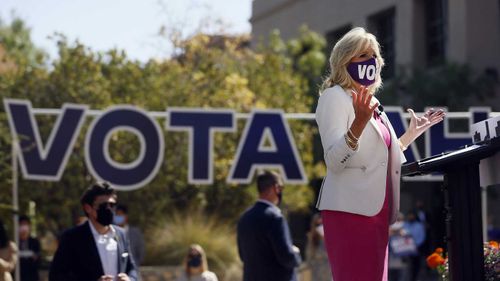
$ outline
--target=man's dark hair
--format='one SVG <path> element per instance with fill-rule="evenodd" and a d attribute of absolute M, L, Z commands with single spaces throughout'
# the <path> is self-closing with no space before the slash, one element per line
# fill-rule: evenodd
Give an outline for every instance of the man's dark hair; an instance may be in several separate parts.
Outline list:
<path fill-rule="evenodd" d="M 124 214 L 128 214 L 128 207 L 126 205 L 122 204 L 118 204 L 116 207 L 116 211 L 122 211 Z"/>
<path fill-rule="evenodd" d="M 266 191 L 270 188 L 277 183 L 279 183 L 280 178 L 278 174 L 274 172 L 270 171 L 265 171 L 257 176 L 257 183 L 258 193 L 262 193 Z"/>
<path fill-rule="evenodd" d="M 25 215 L 20 215 L 18 221 L 19 223 L 26 222 L 29 224 L 31 224 L 31 218 L 30 220 L 29 216 Z"/>
<path fill-rule="evenodd" d="M 0 219 L 0 249 L 3 249 L 7 247 L 9 242 L 9 239 L 3 223 Z"/>
<path fill-rule="evenodd" d="M 105 183 L 95 183 L 86 189 L 85 191 L 82 195 L 80 199 L 81 205 L 87 204 L 92 206 L 98 196 L 105 195 L 113 195 L 117 196 L 115 191 L 109 184 L 104 182 Z"/>

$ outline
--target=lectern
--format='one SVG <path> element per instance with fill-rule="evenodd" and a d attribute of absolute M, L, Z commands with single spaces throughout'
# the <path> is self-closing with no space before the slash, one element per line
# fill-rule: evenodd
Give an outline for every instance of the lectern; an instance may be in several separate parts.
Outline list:
<path fill-rule="evenodd" d="M 500 136 L 476 143 L 453 152 L 446 153 L 403 165 L 402 170 L 402 176 L 411 176 L 427 174 L 437 172 L 443 173 L 444 177 L 443 187 L 445 200 L 446 220 L 446 239 L 448 246 L 449 267 L 450 281 L 479 281 L 484 280 L 484 262 L 481 207 L 481 192 L 479 174 L 479 168 L 480 160 L 491 157 L 500 150 Z"/>

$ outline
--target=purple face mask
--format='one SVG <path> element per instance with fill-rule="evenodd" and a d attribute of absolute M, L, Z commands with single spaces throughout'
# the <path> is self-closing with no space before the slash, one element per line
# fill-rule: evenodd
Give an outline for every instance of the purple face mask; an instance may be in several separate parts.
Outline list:
<path fill-rule="evenodd" d="M 365 61 L 359 62 L 352 62 L 347 66 L 347 70 L 353 80 L 364 86 L 368 86 L 374 83 L 375 81 L 377 71 L 376 58 L 372 58 Z"/>

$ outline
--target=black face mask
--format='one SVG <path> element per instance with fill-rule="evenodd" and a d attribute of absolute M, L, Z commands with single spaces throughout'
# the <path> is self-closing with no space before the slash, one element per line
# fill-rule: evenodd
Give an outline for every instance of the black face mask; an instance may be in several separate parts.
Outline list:
<path fill-rule="evenodd" d="M 189 261 L 188 262 L 188 266 L 191 267 L 199 267 L 201 264 L 201 256 L 193 256 L 195 257 L 190 257 Z"/>
<path fill-rule="evenodd" d="M 281 204 L 283 196 L 283 192 L 281 192 L 277 194 L 278 198 L 278 202 L 277 205 L 279 206 Z"/>
<path fill-rule="evenodd" d="M 108 208 L 107 204 L 100 204 L 97 210 L 97 222 L 104 226 L 106 226 L 110 225 L 113 221 L 114 216 L 114 212 L 109 208 Z"/>

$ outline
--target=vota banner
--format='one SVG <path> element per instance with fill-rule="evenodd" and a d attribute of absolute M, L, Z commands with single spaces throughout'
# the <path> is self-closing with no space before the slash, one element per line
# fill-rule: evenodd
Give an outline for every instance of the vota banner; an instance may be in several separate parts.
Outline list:
<path fill-rule="evenodd" d="M 133 190 L 147 185 L 159 171 L 164 155 L 164 133 L 162 128 L 149 112 L 131 105 L 116 105 L 106 109 L 94 119 L 86 133 L 84 151 L 86 164 L 90 172 L 96 179 L 109 182 L 119 190 Z M 4 99 L 4 104 L 13 138 L 18 141 L 20 147 L 18 155 L 22 173 L 24 178 L 34 180 L 59 181 L 61 177 L 82 125 L 90 111 L 86 105 L 72 104 L 64 104 L 58 112 L 58 117 L 45 144 L 42 143 L 31 102 L 27 100 Z M 293 136 L 282 110 L 254 110 L 249 114 L 226 182 L 248 184 L 258 168 L 278 168 L 287 184 L 303 184 L 308 182 Z M 194 184 L 213 184 L 213 150 L 215 133 L 236 133 L 236 112 L 228 109 L 168 108 L 160 117 L 165 118 L 165 130 L 170 131 L 180 131 L 187 132 L 189 137 L 188 166 L 188 182 Z M 420 155 L 414 143 L 404 154 L 409 162 L 460 147 L 471 142 L 470 133 L 451 133 L 448 126 L 450 113 L 445 121 L 432 127 L 425 135 L 425 155 Z M 140 145 L 139 156 L 130 163 L 117 162 L 110 155 L 108 150 L 111 137 L 116 131 L 126 131 L 138 137 Z M 398 135 L 402 135 L 408 126 L 401 107 L 386 107 L 386 112 Z M 471 108 L 470 124 L 487 119 L 490 113 L 489 108 Z"/>
<path fill-rule="evenodd" d="M 148 184 L 158 172 L 163 160 L 164 146 L 163 131 L 156 121 L 145 110 L 129 105 L 117 105 L 108 108 L 93 120 L 86 134 L 84 149 L 86 164 L 90 172 L 96 179 L 109 182 L 119 190 L 133 190 Z M 46 144 L 42 143 L 31 102 L 26 100 L 3 99 L 12 135 L 19 143 L 20 148 L 18 155 L 22 172 L 24 178 L 34 180 L 59 181 L 89 108 L 85 105 L 63 104 Z M 257 168 L 278 168 L 287 184 L 306 184 L 307 180 L 302 163 L 289 127 L 282 110 L 254 110 L 250 115 L 238 147 L 227 181 L 233 183 L 250 183 Z M 222 109 L 170 108 L 165 112 L 167 130 L 189 132 L 189 152 L 188 182 L 195 184 L 213 184 L 213 142 L 215 133 L 234 133 L 236 130 L 235 111 Z M 111 136 L 118 131 L 127 131 L 137 136 L 140 144 L 139 156 L 131 163 L 121 163 L 113 160 L 108 151 Z"/>

